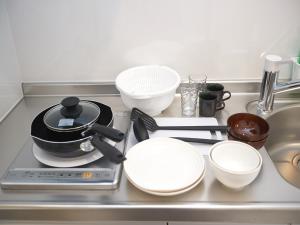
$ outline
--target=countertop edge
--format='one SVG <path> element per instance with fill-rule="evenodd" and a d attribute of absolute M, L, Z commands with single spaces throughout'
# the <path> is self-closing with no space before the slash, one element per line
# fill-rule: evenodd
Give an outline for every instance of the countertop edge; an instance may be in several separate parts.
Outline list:
<path fill-rule="evenodd" d="M 0 207 L 0 219 L 5 220 L 24 221 L 27 217 L 32 221 L 36 221 L 40 220 L 47 221 L 82 221 L 86 222 L 97 221 L 181 221 L 194 221 L 221 223 L 225 221 L 228 223 L 261 223 L 284 224 L 299 223 L 299 216 L 300 204 L 280 204 L 280 206 L 275 204 L 237 204 L 198 204 L 186 206 L 182 205 L 169 205 L 164 207 L 163 205 L 100 205 L 102 206 L 88 205 L 79 206 L 77 205 L 67 205 L 63 208 L 61 205 L 45 206 L 35 206 L 28 207 L 18 204 L 18 206 L 9 205 Z"/>

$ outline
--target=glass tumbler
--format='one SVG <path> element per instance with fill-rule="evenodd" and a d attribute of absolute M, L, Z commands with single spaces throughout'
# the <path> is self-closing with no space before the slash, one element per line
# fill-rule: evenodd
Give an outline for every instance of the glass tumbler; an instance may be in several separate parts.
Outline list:
<path fill-rule="evenodd" d="M 197 103 L 198 97 L 198 84 L 196 83 L 183 83 L 180 88 L 181 98 L 181 102 L 182 116 L 188 117 L 195 116 L 196 114 Z"/>
<path fill-rule="evenodd" d="M 207 79 L 206 75 L 202 76 L 196 76 L 200 78 L 198 82 L 194 81 L 190 75 L 188 81 L 189 82 L 183 83 L 181 85 L 180 91 L 181 95 L 181 102 L 182 116 L 189 117 L 195 116 L 196 114 L 197 105 L 198 99 L 198 95 L 206 90 L 206 79 Z"/>

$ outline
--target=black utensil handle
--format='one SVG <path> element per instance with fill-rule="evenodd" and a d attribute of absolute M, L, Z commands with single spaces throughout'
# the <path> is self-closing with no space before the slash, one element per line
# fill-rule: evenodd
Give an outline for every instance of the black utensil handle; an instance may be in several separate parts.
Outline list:
<path fill-rule="evenodd" d="M 114 141 L 119 142 L 123 140 L 125 136 L 126 135 L 122 132 L 116 129 L 108 127 L 94 123 L 96 124 L 93 125 L 85 131 L 83 133 L 84 136 L 89 135 L 95 133 L 97 133 L 110 139 Z"/>
<path fill-rule="evenodd" d="M 196 138 L 177 137 L 171 137 L 173 138 L 184 141 L 189 142 L 199 143 L 210 144 L 214 144 L 219 142 L 223 140 L 208 139 Z"/>
<path fill-rule="evenodd" d="M 103 141 L 96 135 L 95 134 L 91 140 L 91 142 L 93 145 L 95 147 L 102 153 L 104 157 L 106 157 L 112 162 L 118 164 L 126 160 L 125 156 L 116 148 L 112 146 L 106 142 Z"/>
<path fill-rule="evenodd" d="M 219 131 L 226 132 L 228 128 L 227 126 L 159 126 L 158 129 L 161 130 L 193 130 L 210 131 Z"/>

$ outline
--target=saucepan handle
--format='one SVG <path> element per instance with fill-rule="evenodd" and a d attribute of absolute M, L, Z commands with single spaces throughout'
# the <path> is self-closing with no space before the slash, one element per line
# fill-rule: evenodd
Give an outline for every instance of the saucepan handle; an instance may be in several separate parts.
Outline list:
<path fill-rule="evenodd" d="M 100 134 L 100 135 L 108 138 L 114 141 L 119 142 L 123 140 L 125 135 L 124 134 L 124 133 L 116 129 L 108 127 L 94 123 L 92 126 L 82 133 L 84 135 L 82 136 L 87 136 L 92 135 L 96 133 Z"/>
<path fill-rule="evenodd" d="M 111 162 L 118 164 L 126 160 L 125 156 L 116 148 L 106 142 L 101 140 L 101 139 L 98 135 L 94 135 L 91 140 L 92 145 L 98 149 L 103 155 L 103 156 L 108 158 Z"/>

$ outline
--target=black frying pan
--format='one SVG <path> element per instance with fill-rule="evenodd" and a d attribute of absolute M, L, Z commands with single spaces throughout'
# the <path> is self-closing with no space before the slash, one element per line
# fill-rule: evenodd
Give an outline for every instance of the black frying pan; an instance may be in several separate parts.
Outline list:
<path fill-rule="evenodd" d="M 124 155 L 118 150 L 103 140 L 104 136 L 115 141 L 120 141 L 124 138 L 124 134 L 118 130 L 111 128 L 113 121 L 113 115 L 110 107 L 97 102 L 91 101 L 99 107 L 101 112 L 96 121 L 90 126 L 84 129 L 68 132 L 60 132 L 48 129 L 43 120 L 44 116 L 49 110 L 55 106 L 50 107 L 36 116 L 31 125 L 31 135 L 34 142 L 42 149 L 54 155 L 62 157 L 71 157 L 83 155 L 94 150 L 98 150 L 111 161 L 116 163 L 120 163 L 125 160 Z"/>

